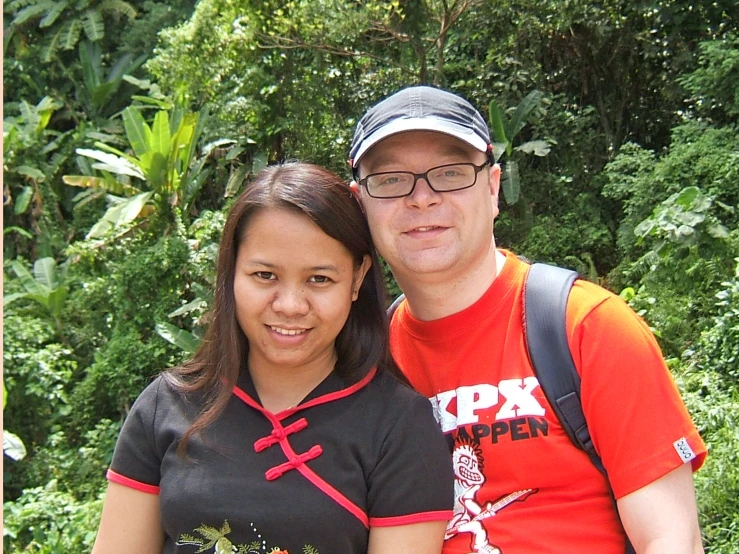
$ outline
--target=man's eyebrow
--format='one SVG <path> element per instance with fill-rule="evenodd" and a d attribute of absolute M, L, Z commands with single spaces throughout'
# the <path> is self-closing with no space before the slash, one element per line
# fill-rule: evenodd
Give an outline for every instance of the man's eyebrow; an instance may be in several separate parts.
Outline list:
<path fill-rule="evenodd" d="M 391 152 L 379 154 L 377 158 L 369 160 L 367 165 L 374 170 L 386 166 L 400 163 L 400 159 Z M 447 145 L 441 153 L 441 156 L 446 157 L 452 157 L 459 156 L 467 158 L 472 156 L 473 152 L 461 146 L 454 144 L 456 145 Z"/>

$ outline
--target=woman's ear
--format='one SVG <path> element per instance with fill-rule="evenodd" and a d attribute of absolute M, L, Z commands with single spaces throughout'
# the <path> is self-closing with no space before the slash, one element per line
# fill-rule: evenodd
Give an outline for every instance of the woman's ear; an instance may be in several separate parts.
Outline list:
<path fill-rule="evenodd" d="M 352 301 L 356 301 L 358 297 L 360 288 L 367 273 L 371 267 L 372 263 L 371 257 L 368 255 L 364 255 L 363 259 L 360 265 L 355 269 L 354 274 L 352 292 Z"/>
<path fill-rule="evenodd" d="M 499 196 L 500 190 L 501 168 L 497 163 L 491 167 L 488 185 L 490 190 L 493 207 L 493 217 L 496 218 L 499 213 Z"/>

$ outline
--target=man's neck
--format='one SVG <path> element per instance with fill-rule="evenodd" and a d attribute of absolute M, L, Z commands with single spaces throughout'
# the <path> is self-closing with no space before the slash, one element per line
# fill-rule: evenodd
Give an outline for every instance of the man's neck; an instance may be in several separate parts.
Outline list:
<path fill-rule="evenodd" d="M 399 278 L 398 282 L 406 297 L 411 312 L 414 317 L 423 321 L 430 321 L 438 319 L 460 312 L 473 304 L 484 295 L 500 272 L 505 262 L 505 255 L 497 250 L 493 244 L 490 252 L 478 266 L 462 275 L 450 279 L 445 276 L 435 275 L 424 278 Z"/>

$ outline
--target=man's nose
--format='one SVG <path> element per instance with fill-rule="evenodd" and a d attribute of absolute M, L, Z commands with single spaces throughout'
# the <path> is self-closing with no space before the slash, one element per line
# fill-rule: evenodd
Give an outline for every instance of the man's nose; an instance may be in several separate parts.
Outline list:
<path fill-rule="evenodd" d="M 434 205 L 440 202 L 441 198 L 441 194 L 432 189 L 426 177 L 418 177 L 411 193 L 407 198 L 410 204 L 417 207 L 426 207 Z"/>

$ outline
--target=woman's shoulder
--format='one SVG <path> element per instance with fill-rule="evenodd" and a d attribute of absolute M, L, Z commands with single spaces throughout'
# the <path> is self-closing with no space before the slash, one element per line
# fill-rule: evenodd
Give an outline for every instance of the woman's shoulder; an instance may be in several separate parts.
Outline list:
<path fill-rule="evenodd" d="M 401 381 L 394 375 L 390 371 L 378 369 L 370 384 L 375 388 L 385 393 L 410 398 L 418 396 L 422 396 L 416 390 Z"/>
<path fill-rule="evenodd" d="M 367 387 L 373 401 L 382 406 L 384 411 L 397 415 L 409 411 L 431 411 L 431 405 L 427 398 L 408 385 L 402 382 L 388 371 L 378 371 L 375 377 Z"/>
<path fill-rule="evenodd" d="M 136 399 L 132 407 L 132 411 L 156 412 L 160 413 L 172 410 L 180 411 L 197 403 L 197 394 L 185 393 L 183 388 L 178 385 L 177 377 L 167 371 L 165 371 L 154 377 L 143 390 Z"/>

